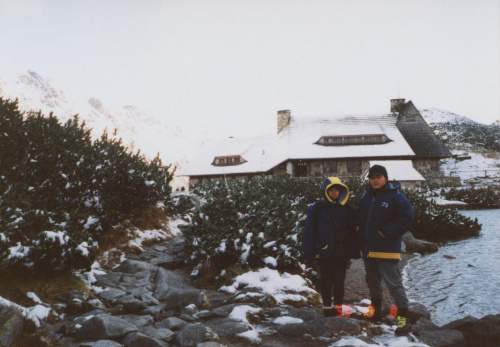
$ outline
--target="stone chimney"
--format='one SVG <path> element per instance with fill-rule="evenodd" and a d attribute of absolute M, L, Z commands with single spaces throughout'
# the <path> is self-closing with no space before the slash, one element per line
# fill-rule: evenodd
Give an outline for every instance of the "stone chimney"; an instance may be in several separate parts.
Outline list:
<path fill-rule="evenodd" d="M 291 118 L 290 111 L 291 110 L 281 110 L 277 112 L 277 133 L 280 133 L 285 126 L 289 124 Z"/>
<path fill-rule="evenodd" d="M 405 104 L 405 99 L 392 99 L 390 100 L 391 106 L 390 111 L 391 113 L 400 112 Z"/>

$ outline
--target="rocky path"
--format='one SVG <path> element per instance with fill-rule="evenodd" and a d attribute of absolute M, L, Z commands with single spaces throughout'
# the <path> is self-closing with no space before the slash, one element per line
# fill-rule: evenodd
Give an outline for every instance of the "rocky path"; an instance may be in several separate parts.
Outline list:
<path fill-rule="evenodd" d="M 48 338 L 53 346 L 84 347 L 113 347 L 117 346 L 136 347 L 178 347 L 257 346 L 269 347 L 300 346 L 334 346 L 337 341 L 353 341 L 351 345 L 363 343 L 374 346 L 386 345 L 380 337 L 393 335 L 393 321 L 388 315 L 383 324 L 371 324 L 361 319 L 361 314 L 354 310 L 351 317 L 322 317 L 317 306 L 294 307 L 286 305 L 267 305 L 263 302 L 242 302 L 237 300 L 237 294 L 230 294 L 215 290 L 197 288 L 183 264 L 183 238 L 175 238 L 145 248 L 140 255 L 131 255 L 114 270 L 102 275 L 96 275 L 95 292 L 89 296 L 75 292 L 71 294 L 66 307 L 67 314 L 61 322 L 43 327 L 50 331 Z M 411 319 L 415 324 L 415 333 L 430 346 L 468 346 L 468 341 L 475 338 L 466 334 L 469 328 L 481 321 L 474 318 L 458 321 L 441 328 L 430 322 L 430 313 L 421 305 L 415 303 L 410 307 Z M 359 305 L 359 299 L 368 297 L 363 284 L 363 273 L 360 262 L 355 261 L 348 273 L 347 288 L 347 300 L 352 306 Z M 407 346 L 426 346 L 412 335 Z M 498 324 L 490 321 L 486 324 Z"/>

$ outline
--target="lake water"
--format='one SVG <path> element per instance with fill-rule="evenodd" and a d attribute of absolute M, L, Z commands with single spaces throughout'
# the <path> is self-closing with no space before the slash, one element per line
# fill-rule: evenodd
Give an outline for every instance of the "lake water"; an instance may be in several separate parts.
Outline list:
<path fill-rule="evenodd" d="M 481 236 L 465 240 L 447 243 L 436 253 L 412 259 L 405 270 L 405 285 L 408 289 L 408 298 L 424 304 L 431 313 L 433 322 L 441 325 L 470 315 L 479 318 L 489 314 L 500 314 L 500 209 L 482 210 L 460 211 L 464 215 L 471 218 L 477 218 L 482 225 Z"/>

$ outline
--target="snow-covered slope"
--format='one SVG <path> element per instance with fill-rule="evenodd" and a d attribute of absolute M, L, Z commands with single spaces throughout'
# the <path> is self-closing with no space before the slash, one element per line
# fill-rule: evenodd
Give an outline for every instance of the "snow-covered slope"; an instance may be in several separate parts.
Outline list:
<path fill-rule="evenodd" d="M 122 138 L 124 144 L 134 151 L 140 150 L 148 159 L 152 159 L 159 153 L 164 164 L 172 164 L 180 168 L 186 163 L 190 149 L 196 149 L 199 145 L 190 142 L 179 127 L 163 123 L 156 118 L 143 112 L 135 106 L 129 105 L 117 108 L 108 108 L 99 98 L 91 97 L 85 100 L 78 100 L 67 95 L 55 86 L 51 80 L 43 77 L 32 70 L 7 80 L 0 77 L 0 95 L 7 99 L 19 99 L 19 106 L 22 111 L 40 111 L 47 116 L 52 111 L 63 123 L 78 113 L 80 121 L 85 121 L 86 126 L 92 129 L 92 136 L 96 138 L 100 137 L 106 128 L 110 136 L 113 136 L 116 129 L 116 137 Z"/>
<path fill-rule="evenodd" d="M 458 115 L 448 111 L 433 108 L 420 110 L 420 112 L 429 125 L 435 132 L 447 145 L 453 154 L 464 157 L 470 157 L 470 159 L 462 160 L 451 158 L 444 160 L 441 169 L 447 175 L 459 175 L 463 184 L 467 185 L 471 183 L 486 185 L 500 185 L 500 127 L 493 125 L 487 125 L 476 122 L 466 117 Z"/>

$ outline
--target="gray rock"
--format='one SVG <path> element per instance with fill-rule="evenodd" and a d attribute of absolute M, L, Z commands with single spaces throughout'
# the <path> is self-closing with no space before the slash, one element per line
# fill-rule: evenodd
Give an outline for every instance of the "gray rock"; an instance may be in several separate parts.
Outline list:
<path fill-rule="evenodd" d="M 154 324 L 154 319 L 152 316 L 148 315 L 125 315 L 121 317 L 121 318 L 125 320 L 131 324 L 134 325 L 139 328 L 145 326 L 149 325 Z"/>
<path fill-rule="evenodd" d="M 166 310 L 173 309 L 179 309 L 187 305 L 193 304 L 197 306 L 201 306 L 203 304 L 204 300 L 203 294 L 201 290 L 194 288 L 188 288 L 171 288 L 166 295 L 164 300 L 166 301 L 165 308 Z"/>
<path fill-rule="evenodd" d="M 159 305 L 155 306 L 150 306 L 141 311 L 140 314 L 156 316 L 160 314 L 162 312 L 163 308 L 163 306 Z"/>
<path fill-rule="evenodd" d="M 24 321 L 21 312 L 15 308 L 11 306 L 4 305 L 0 305 L 0 346 L 11 346 L 18 338 L 21 334 L 23 330 L 24 325 Z"/>
<path fill-rule="evenodd" d="M 220 344 L 216 342 L 210 341 L 209 342 L 205 342 L 196 344 L 196 347 L 227 347 L 227 345 Z"/>
<path fill-rule="evenodd" d="M 108 302 L 112 303 L 118 299 L 126 295 L 126 292 L 123 291 L 118 289 L 108 289 L 110 290 L 106 290 L 99 293 L 97 293 L 98 297 Z"/>
<path fill-rule="evenodd" d="M 473 324 L 470 331 L 470 335 L 467 336 L 467 341 L 470 345 L 472 344 L 484 347 L 496 347 L 500 346 L 500 314 L 498 315 L 489 315 L 482 318 Z"/>
<path fill-rule="evenodd" d="M 155 275 L 153 289 L 153 296 L 156 298 L 161 301 L 166 300 L 167 295 L 170 288 L 170 287 L 167 282 L 168 277 L 165 269 L 161 268 L 159 268 L 156 273 Z"/>
<path fill-rule="evenodd" d="M 105 314 L 100 314 L 89 319 L 82 324 L 80 329 L 76 331 L 75 336 L 76 338 L 84 340 L 94 340 L 107 339 L 114 340 L 119 339 L 129 333 L 132 332 L 138 331 L 137 327 L 120 318 Z"/>
<path fill-rule="evenodd" d="M 86 312 L 98 309 L 100 309 L 104 311 L 106 308 L 103 302 L 100 300 L 96 298 L 92 299 L 89 299 L 83 303 L 82 308 Z"/>
<path fill-rule="evenodd" d="M 146 294 L 142 294 L 138 299 L 139 299 L 147 305 L 149 306 L 152 305 L 160 305 L 160 301 L 153 296 L 152 293 L 144 293 Z"/>
<path fill-rule="evenodd" d="M 315 310 L 309 307 L 301 307 L 303 308 L 289 310 L 288 315 L 292 317 L 302 319 L 303 321 L 307 321 L 314 320 L 320 318 L 320 317 L 316 312 Z"/>
<path fill-rule="evenodd" d="M 183 320 L 176 317 L 170 317 L 165 319 L 159 323 L 157 323 L 157 327 L 164 328 L 166 328 L 174 331 L 179 330 L 184 327 L 187 323 L 188 322 L 183 321 Z"/>
<path fill-rule="evenodd" d="M 440 328 L 429 320 L 424 318 L 420 318 L 417 322 L 412 325 L 412 332 L 414 332 L 417 336 L 420 332 L 425 331 L 432 331 L 439 330 Z"/>
<path fill-rule="evenodd" d="M 206 322 L 204 326 L 211 328 L 219 337 L 224 338 L 233 337 L 240 333 L 245 332 L 249 330 L 249 326 L 247 323 L 236 320 L 229 318 L 220 318 L 214 319 Z"/>
<path fill-rule="evenodd" d="M 191 316 L 186 314 L 182 314 L 178 317 L 181 319 L 187 322 L 193 322 L 196 320 Z"/>
<path fill-rule="evenodd" d="M 152 272 L 157 271 L 158 267 L 149 263 L 141 261 L 127 259 L 121 263 L 116 269 L 113 269 L 117 272 L 121 272 L 130 274 L 144 271 L 148 271 Z"/>
<path fill-rule="evenodd" d="M 430 313 L 425 306 L 419 303 L 414 302 L 409 304 L 408 308 L 409 318 L 411 323 L 413 323 L 417 322 L 420 318 L 424 318 L 430 321 L 431 315 Z"/>
<path fill-rule="evenodd" d="M 210 310 L 212 311 L 214 317 L 228 317 L 235 307 L 244 305 L 249 306 L 254 308 L 258 308 L 260 307 L 253 303 L 235 303 L 226 305 Z"/>
<path fill-rule="evenodd" d="M 438 251 L 438 245 L 434 243 L 426 241 L 416 239 L 411 232 L 407 231 L 402 237 L 405 247 L 407 253 L 434 253 Z"/>
<path fill-rule="evenodd" d="M 96 280 L 97 281 L 93 284 L 100 287 L 108 288 L 106 287 L 116 287 L 119 285 L 121 276 L 100 275 L 96 274 L 94 276 Z"/>
<path fill-rule="evenodd" d="M 96 342 L 91 342 L 85 343 L 85 342 L 80 344 L 80 347 L 124 347 L 123 344 L 121 344 L 115 341 L 109 340 L 100 340 Z"/>
<path fill-rule="evenodd" d="M 163 341 L 155 339 L 138 332 L 134 332 L 128 334 L 122 341 L 125 347 L 168 347 L 167 343 Z"/>
<path fill-rule="evenodd" d="M 473 324 L 480 320 L 479 319 L 471 316 L 468 316 L 461 319 L 453 321 L 441 327 L 441 329 L 446 330 L 458 330 L 462 332 L 462 334 L 466 340 L 469 340 L 472 333 L 471 332 Z"/>
<path fill-rule="evenodd" d="M 177 344 L 181 347 L 191 347 L 214 338 L 214 337 L 211 331 L 205 327 L 198 324 L 188 324 L 175 336 L 175 340 Z"/>
<path fill-rule="evenodd" d="M 99 314 L 104 314 L 106 313 L 102 310 L 98 309 L 84 314 L 75 318 L 75 319 L 65 326 L 65 331 L 66 335 L 70 336 L 74 336 L 74 335 L 81 327 L 83 323 L 87 321 L 89 317 L 93 317 Z"/>
<path fill-rule="evenodd" d="M 437 347 L 467 347 L 467 343 L 463 336 L 461 332 L 457 330 L 437 330 L 433 331 L 424 331 L 420 332 L 419 337 L 422 341 L 430 346 Z"/>
<path fill-rule="evenodd" d="M 169 329 L 165 328 L 156 328 L 153 326 L 146 326 L 142 328 L 140 328 L 140 331 L 146 335 L 158 340 L 166 341 L 170 341 L 174 338 L 175 334 L 174 332 Z"/>
<path fill-rule="evenodd" d="M 116 300 L 114 303 L 123 305 L 125 311 L 131 313 L 135 313 L 143 310 L 147 307 L 146 303 L 143 302 L 137 299 L 132 295 L 127 295 Z"/>
<path fill-rule="evenodd" d="M 285 325 L 278 328 L 278 332 L 286 336 L 301 337 L 307 334 L 316 337 L 322 336 L 323 337 L 333 337 L 341 331 L 343 331 L 351 335 L 359 335 L 361 332 L 361 328 L 359 324 L 356 320 L 349 318 L 328 317 L 302 323 Z"/>

